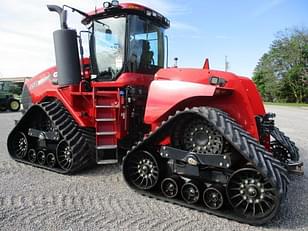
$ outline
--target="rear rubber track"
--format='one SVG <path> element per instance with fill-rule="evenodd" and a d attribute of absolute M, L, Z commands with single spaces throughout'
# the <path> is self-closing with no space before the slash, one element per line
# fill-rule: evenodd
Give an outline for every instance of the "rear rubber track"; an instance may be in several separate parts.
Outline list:
<path fill-rule="evenodd" d="M 280 162 L 271 155 L 271 153 L 267 152 L 262 145 L 230 117 L 224 112 L 214 108 L 204 107 L 196 107 L 191 109 L 186 108 L 185 110 L 176 112 L 173 116 L 169 116 L 168 120 L 162 122 L 161 126 L 157 127 L 155 131 L 148 134 L 143 140 L 139 142 L 129 151 L 123 161 L 130 155 L 140 150 L 146 150 L 159 144 L 170 132 L 175 122 L 176 122 L 184 116 L 189 116 L 193 115 L 201 117 L 205 119 L 217 129 L 233 147 L 267 179 L 268 179 L 277 190 L 280 204 L 286 196 L 287 189 L 287 185 L 289 182 L 286 169 L 281 166 Z M 131 188 L 140 194 L 176 204 L 186 207 L 203 211 L 222 217 L 238 221 L 244 223 L 248 223 L 254 225 L 260 225 L 265 223 L 274 217 L 280 206 L 268 217 L 255 221 L 244 219 L 246 218 L 235 214 L 233 209 L 217 210 L 211 210 L 207 208 L 196 205 L 192 205 L 185 203 L 181 200 L 177 199 L 170 199 L 165 197 L 159 192 L 142 191 L 133 186 L 126 181 Z M 125 175 L 124 178 L 126 180 Z"/>
<path fill-rule="evenodd" d="M 72 151 L 72 156 L 73 162 L 71 168 L 67 170 L 64 170 L 60 168 L 52 168 L 34 163 L 29 162 L 25 160 L 16 158 L 10 153 L 11 157 L 17 161 L 37 167 L 42 168 L 59 173 L 64 174 L 71 174 L 76 172 L 92 164 L 94 159 L 95 141 L 96 140 L 92 138 L 96 136 L 91 129 L 87 129 L 79 127 L 70 114 L 65 108 L 62 103 L 57 100 L 49 102 L 43 102 L 32 107 L 40 107 L 44 111 L 46 115 L 52 122 L 56 130 L 60 133 L 61 137 L 60 141 L 64 139 L 70 147 Z M 8 141 L 8 149 L 10 150 L 9 146 L 10 139 L 14 131 L 18 132 L 19 124 L 23 122 L 23 117 L 14 129 L 9 136 Z M 30 108 L 25 115 L 32 112 Z"/>

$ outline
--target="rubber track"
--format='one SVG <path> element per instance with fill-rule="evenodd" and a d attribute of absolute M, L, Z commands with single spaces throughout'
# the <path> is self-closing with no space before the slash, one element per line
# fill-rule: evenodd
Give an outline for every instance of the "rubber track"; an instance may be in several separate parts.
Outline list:
<path fill-rule="evenodd" d="M 193 115 L 201 117 L 205 119 L 215 127 L 237 151 L 259 171 L 264 177 L 268 179 L 277 190 L 280 204 L 285 197 L 287 190 L 287 185 L 289 182 L 286 169 L 282 167 L 280 163 L 277 159 L 273 158 L 272 154 L 266 151 L 263 146 L 239 125 L 226 113 L 214 108 L 204 107 L 196 107 L 191 109 L 186 108 L 184 111 L 177 111 L 174 116 L 169 116 L 168 120 L 162 122 L 160 127 L 157 128 L 135 146 L 127 153 L 126 157 L 131 154 L 141 149 L 145 149 L 148 147 L 159 144 L 170 130 L 175 122 L 179 119 L 183 118 L 182 116 Z M 132 186 L 127 182 L 129 186 L 140 194 L 177 204 L 186 207 L 196 209 L 200 211 L 205 211 L 212 214 L 245 223 L 249 223 L 255 225 L 259 225 L 264 223 L 271 219 L 275 214 L 269 217 L 254 221 L 248 221 L 241 217 L 236 215 L 233 211 L 227 211 L 225 214 L 224 211 L 213 211 L 206 208 L 194 205 L 189 205 L 176 199 L 169 199 L 157 194 L 139 190 Z"/>
<path fill-rule="evenodd" d="M 95 135 L 92 130 L 84 129 L 79 127 L 70 114 L 65 108 L 61 102 L 56 100 L 51 102 L 44 102 L 33 106 L 39 107 L 44 110 L 47 116 L 53 123 L 56 128 L 60 133 L 62 137 L 68 144 L 70 146 L 73 153 L 73 162 L 72 166 L 69 170 L 65 170 L 58 168 L 51 168 L 37 164 L 33 164 L 27 161 L 15 158 L 11 155 L 16 161 L 25 163 L 33 166 L 42 168 L 59 173 L 64 174 L 71 174 L 76 172 L 88 166 L 93 163 L 95 146 L 94 141 L 92 140 Z M 18 128 L 18 125 L 15 127 Z"/>
<path fill-rule="evenodd" d="M 280 143 L 283 147 L 287 149 L 291 155 L 291 160 L 294 161 L 299 161 L 299 149 L 296 147 L 295 142 L 291 141 L 289 137 L 287 136 L 276 127 L 274 127 L 271 131 L 271 136 L 276 139 L 276 141 Z"/>

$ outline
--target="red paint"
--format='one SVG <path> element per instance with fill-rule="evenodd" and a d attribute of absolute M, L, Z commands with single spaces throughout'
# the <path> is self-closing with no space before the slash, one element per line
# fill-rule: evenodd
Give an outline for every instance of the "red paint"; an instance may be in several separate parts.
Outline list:
<path fill-rule="evenodd" d="M 115 136 L 120 139 L 127 135 L 127 131 L 124 128 L 124 123 L 122 118 L 120 117 L 121 113 L 125 113 L 123 106 L 124 100 L 121 101 L 119 93 L 120 89 L 129 86 L 138 86 L 148 88 L 155 76 L 133 73 L 123 73 L 116 81 L 102 82 L 91 82 L 92 90 L 91 92 L 84 91 L 83 80 L 80 85 L 64 87 L 59 87 L 58 85 L 54 85 L 51 81 L 57 73 L 55 67 L 52 67 L 34 77 L 25 83 L 29 88 L 33 104 L 34 103 L 39 103 L 49 98 L 55 98 L 62 102 L 78 124 L 83 127 L 96 127 L 101 125 L 96 123 L 96 118 L 100 116 L 115 117 L 121 126 L 116 125 L 117 134 Z M 96 111 L 94 107 L 98 104 L 107 104 L 105 103 L 116 104 L 120 104 L 119 108 L 114 112 L 110 111 L 107 115 Z M 104 101 L 109 94 L 110 91 L 116 92 L 116 96 L 109 98 L 109 102 Z"/>
<path fill-rule="evenodd" d="M 140 106 L 145 107 L 144 122 L 152 127 L 152 130 L 177 110 L 182 110 L 187 107 L 204 106 L 218 108 L 228 113 L 247 131 L 255 138 L 259 140 L 255 117 L 258 115 L 264 115 L 265 112 L 262 100 L 255 86 L 251 80 L 231 73 L 213 70 L 210 69 L 208 59 L 206 59 L 202 69 L 191 69 L 174 68 L 162 69 L 157 72 L 155 76 L 151 75 L 132 73 L 123 73 L 114 81 L 99 82 L 91 81 L 91 91 L 86 91 L 85 83 L 90 80 L 91 75 L 89 66 L 90 60 L 86 58 L 81 62 L 85 68 L 83 75 L 84 79 L 78 84 L 73 86 L 61 87 L 52 83 L 57 77 L 56 67 L 52 67 L 34 77 L 25 83 L 27 85 L 31 95 L 33 103 L 39 103 L 45 100 L 56 99 L 62 102 L 79 126 L 84 127 L 92 127 L 96 128 L 96 132 L 112 131 L 116 134 L 101 136 L 97 135 L 96 142 L 97 145 L 115 145 L 128 134 L 128 127 L 132 121 L 128 114 L 128 110 L 126 106 L 127 98 L 121 93 L 127 86 L 140 87 L 148 90 L 147 100 L 145 105 Z M 106 9 L 101 8 L 89 13 L 89 17 L 83 20 L 84 24 L 89 19 L 95 17 L 107 17 L 112 16 L 113 12 L 132 12 L 141 11 L 144 13 L 148 10 L 154 11 L 144 6 L 130 3 L 124 3 L 117 7 L 113 7 Z M 225 84 L 222 86 L 211 85 L 208 80 L 212 77 L 217 77 L 225 79 Z M 97 121 L 102 118 L 114 119 L 116 121 Z M 161 20 L 163 16 L 156 12 Z M 108 106 L 108 109 L 102 108 L 102 106 Z M 164 142 L 168 142 L 167 136 Z M 165 24 L 161 26 L 168 27 Z"/>
<path fill-rule="evenodd" d="M 97 115 L 94 108 L 97 102 L 94 100 L 99 90 L 110 91 L 116 91 L 127 86 L 141 86 L 146 88 L 150 85 L 146 107 L 144 121 L 154 128 L 171 114 L 186 107 L 203 106 L 215 107 L 227 112 L 253 136 L 258 140 L 258 135 L 255 118 L 256 115 L 264 115 L 265 111 L 263 105 L 262 100 L 254 84 L 250 79 L 225 72 L 205 69 L 182 69 L 178 68 L 162 69 L 157 73 L 153 82 L 153 76 L 133 73 L 123 73 L 116 81 L 102 82 L 91 82 L 93 89 L 91 92 L 85 92 L 82 86 L 72 86 L 61 88 L 51 83 L 51 79 L 56 72 L 56 68 L 52 67 L 33 78 L 26 83 L 30 90 L 33 102 L 38 103 L 49 97 L 56 98 L 62 102 L 80 126 L 87 127 L 93 127 L 97 126 L 95 122 Z M 223 78 L 227 81 L 226 85 L 222 88 L 208 84 L 208 79 L 212 76 Z M 119 97 L 112 99 L 113 103 L 120 103 L 120 108 L 117 115 L 119 124 L 124 124 L 119 116 L 123 112 L 123 98 L 122 102 Z M 117 136 L 120 140 L 126 133 L 125 129 L 117 125 Z M 232 89 L 232 95 L 217 95 L 220 89 Z"/>
<path fill-rule="evenodd" d="M 145 122 L 153 125 L 153 128 L 162 121 L 177 110 L 182 110 L 186 107 L 205 106 L 215 107 L 227 112 L 253 136 L 257 139 L 259 139 L 255 118 L 256 115 L 264 115 L 265 112 L 262 100 L 255 86 L 251 80 L 247 78 L 237 76 L 231 73 L 219 71 L 202 69 L 189 69 L 171 68 L 161 70 L 156 74 L 155 78 L 150 87 L 145 116 Z M 213 76 L 225 79 L 227 82 L 223 88 L 232 89 L 232 95 L 227 95 L 215 96 L 214 93 L 217 87 L 209 84 L 209 78 Z"/>

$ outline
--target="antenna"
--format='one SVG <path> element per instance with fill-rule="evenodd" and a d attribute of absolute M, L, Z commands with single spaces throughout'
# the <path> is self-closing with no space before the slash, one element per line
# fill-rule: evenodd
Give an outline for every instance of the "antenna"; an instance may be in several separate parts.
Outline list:
<path fill-rule="evenodd" d="M 225 56 L 225 70 L 226 72 L 230 69 L 229 68 L 228 56 Z"/>

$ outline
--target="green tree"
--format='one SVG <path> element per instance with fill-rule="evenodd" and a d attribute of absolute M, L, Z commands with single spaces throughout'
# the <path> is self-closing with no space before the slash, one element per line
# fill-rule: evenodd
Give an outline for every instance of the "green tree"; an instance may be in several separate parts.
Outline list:
<path fill-rule="evenodd" d="M 270 101 L 287 101 L 301 103 L 308 97 L 308 29 L 293 29 L 278 33 L 277 39 L 273 41 L 268 52 L 263 55 L 255 69 L 253 78 L 261 93 L 265 100 Z"/>

